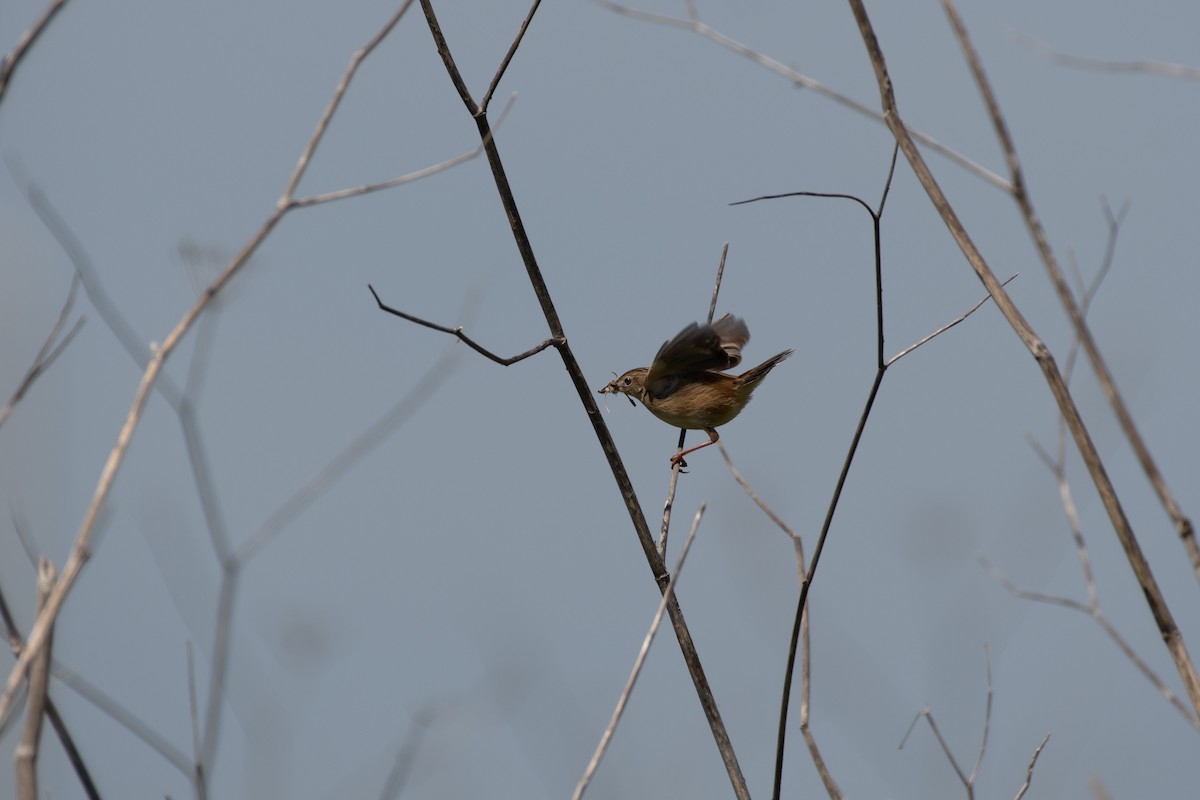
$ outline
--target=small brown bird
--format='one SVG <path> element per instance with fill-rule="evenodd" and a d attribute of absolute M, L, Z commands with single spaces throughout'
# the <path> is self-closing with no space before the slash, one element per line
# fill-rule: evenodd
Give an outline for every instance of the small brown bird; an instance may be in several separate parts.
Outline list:
<path fill-rule="evenodd" d="M 711 440 L 672 456 L 671 465 L 687 466 L 683 456 L 716 443 L 719 438 L 716 428 L 733 420 L 751 399 L 752 392 L 774 367 L 795 352 L 789 348 L 740 375 L 734 376 L 720 371 L 733 368 L 741 362 L 741 350 L 751 337 L 748 328 L 742 319 L 726 314 L 712 324 L 691 323 L 673 338 L 662 345 L 649 368 L 636 368 L 625 373 L 598 390 L 600 394 L 619 393 L 627 395 L 632 406 L 637 399 L 655 416 L 673 426 L 706 431 Z"/>

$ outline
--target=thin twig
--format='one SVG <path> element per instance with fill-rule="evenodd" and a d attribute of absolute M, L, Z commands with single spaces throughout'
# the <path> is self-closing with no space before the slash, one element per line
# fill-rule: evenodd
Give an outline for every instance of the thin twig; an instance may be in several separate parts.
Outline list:
<path fill-rule="evenodd" d="M 1021 800 L 1024 796 L 1030 786 L 1034 769 L 1038 759 L 1051 734 L 1048 733 L 1035 749 L 1027 769 L 1025 780 L 1015 796 L 1015 800 Z"/>
<path fill-rule="evenodd" d="M 1186 65 L 1175 63 L 1141 59 L 1133 60 L 1111 60 L 1065 53 L 1054 48 L 1046 41 L 1013 28 L 1008 28 L 1006 32 L 1019 42 L 1024 44 L 1036 53 L 1054 62 L 1069 66 L 1110 72 L 1148 74 L 1190 80 L 1200 80 L 1200 67 Z"/>
<path fill-rule="evenodd" d="M 806 605 L 801 615 L 800 636 L 801 671 L 800 729 L 814 764 L 831 800 L 839 800 L 844 796 L 829 770 L 810 727 L 811 663 L 810 630 L 810 608 Z M 722 443 L 718 442 L 717 446 L 736 482 L 740 485 L 750 498 L 791 540 L 797 567 L 798 580 L 802 586 L 806 573 L 806 565 L 802 538 L 776 514 L 747 481 L 735 465 Z"/>
<path fill-rule="evenodd" d="M 962 322 L 985 304 L 991 298 L 990 294 L 985 296 L 970 309 L 953 320 L 934 331 L 890 358 L 886 362 L 889 366 L 946 331 Z M 1020 273 L 1015 273 L 1000 284 L 1006 285 L 1017 277 Z"/>
<path fill-rule="evenodd" d="M 531 7 L 523 21 L 517 35 L 512 42 L 506 54 L 494 75 L 479 105 L 479 113 L 486 114 L 491 100 L 501 80 L 523 39 L 542 0 L 533 0 Z"/>
<path fill-rule="evenodd" d="M 717 31 L 703 23 L 693 14 L 690 19 L 681 19 L 639 10 L 608 0 L 593 0 L 598 4 L 624 16 L 679 29 L 689 30 L 727 49 L 752 61 L 798 86 L 812 91 L 840 105 L 877 122 L 886 124 L 884 117 L 878 112 L 834 90 L 814 79 Z M 916 140 L 989 183 L 1007 192 L 1012 188 L 1003 178 L 979 164 L 920 131 L 910 129 L 910 133 Z"/>
<path fill-rule="evenodd" d="M 661 557 L 665 558 L 669 531 L 671 514 L 680 474 L 683 474 L 683 463 L 681 459 L 673 462 L 670 482 L 664 506 L 662 521 L 658 543 L 658 551 Z M 711 324 L 714 318 L 730 243 L 726 241 L 723 246 L 718 266 L 706 322 Z M 688 429 L 680 429 L 677 446 L 677 453 L 683 453 Z"/>
<path fill-rule="evenodd" d="M 714 318 L 720 289 L 723 279 L 723 274 L 729 249 L 729 242 L 725 241 L 723 246 L 707 316 L 707 322 L 711 325 Z"/>
<path fill-rule="evenodd" d="M 176 747 L 166 738 L 115 700 L 84 678 L 77 672 L 56 660 L 53 666 L 53 673 L 55 678 L 95 707 L 101 710 L 115 722 L 127 730 L 157 753 L 186 779 L 190 781 L 193 777 L 193 767 L 188 756 Z"/>
<path fill-rule="evenodd" d="M 974 786 L 982 765 L 986 750 L 989 735 L 993 701 L 992 674 L 990 660 L 990 652 L 988 647 L 985 643 L 984 648 L 986 675 L 986 703 L 982 739 L 976 762 L 969 779 L 970 786 Z"/>
<path fill-rule="evenodd" d="M 362 48 L 354 52 L 330 100 L 318 121 L 315 129 L 301 154 L 280 198 L 280 206 L 292 202 L 299 182 L 305 173 L 311 160 L 360 65 L 392 31 L 412 4 L 414 0 L 405 0 L 396 11 Z"/>
<path fill-rule="evenodd" d="M 681 464 L 677 461 L 672 465 L 671 476 L 669 483 L 667 495 L 664 504 L 660 535 L 657 546 L 659 556 L 665 559 L 673 505 L 677 489 L 679 476 L 682 472 Z M 681 429 L 677 452 L 682 452 L 684 448 L 684 440 L 686 433 L 686 429 Z"/>
<path fill-rule="evenodd" d="M 968 790 L 968 797 L 973 796 L 970 783 L 955 758 L 946 741 L 942 735 L 930 708 L 926 706 L 917 712 L 905 734 L 898 745 L 898 749 L 903 749 L 909 736 L 915 728 L 920 719 L 925 718 L 944 754 L 961 782 Z"/>
<path fill-rule="evenodd" d="M 480 345 L 464 333 L 461 327 L 449 328 L 414 316 L 384 304 L 372 286 L 368 284 L 369 289 L 374 297 L 380 309 L 414 323 L 441 332 L 455 336 L 474 350 L 490 360 L 503 366 L 508 366 L 521 361 L 543 351 L 549 347 L 560 347 L 566 344 L 565 338 L 561 337 L 550 338 L 523 352 L 508 358 L 498 356 Z"/>
<path fill-rule="evenodd" d="M 1194 728 L 1200 732 L 1200 725 L 1192 711 L 1135 651 L 1101 611 L 1098 605 L 1091 605 L 1069 598 L 1032 591 L 1020 588 L 983 557 L 978 561 L 1002 587 L 1018 598 L 1067 608 L 1092 617 L 1106 634 L 1138 670 L 1154 687 L 1184 718 Z"/>
<path fill-rule="evenodd" d="M 652 643 L 663 618 L 667 604 L 674 595 L 688 553 L 696 535 L 701 520 L 705 510 L 705 504 L 701 503 L 693 519 L 691 527 L 677 561 L 673 575 L 658 605 L 649 629 L 644 638 L 630 674 L 618 699 L 615 709 L 595 751 L 573 793 L 572 800 L 580 800 L 589 784 L 606 752 L 622 716 L 647 657 Z"/>
<path fill-rule="evenodd" d="M 72 281 L 67 297 L 56 321 L 29 369 L 5 406 L 0 409 L 0 425 L 1 427 L 40 375 L 45 372 L 76 336 L 85 322 L 85 318 L 79 318 L 63 338 L 55 343 L 70 313 L 79 283 L 77 276 Z"/>
<path fill-rule="evenodd" d="M 294 208 L 307 207 L 393 188 L 422 179 L 478 157 L 484 150 L 483 142 L 471 150 L 436 164 L 384 181 L 336 190 L 306 197 L 298 198 L 291 203 Z M 500 128 L 516 101 L 518 95 L 514 93 L 505 104 L 497 118 L 495 129 Z"/>
<path fill-rule="evenodd" d="M 14 48 L 0 60 L 0 101 L 2 101 L 12 76 L 16 68 L 32 46 L 44 31 L 54 17 L 65 5 L 66 0 L 51 0 L 40 16 L 29 29 L 22 34 Z"/>

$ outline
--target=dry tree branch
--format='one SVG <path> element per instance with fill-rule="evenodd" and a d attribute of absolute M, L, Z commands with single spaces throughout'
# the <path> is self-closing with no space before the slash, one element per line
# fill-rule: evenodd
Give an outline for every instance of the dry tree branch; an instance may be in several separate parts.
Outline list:
<path fill-rule="evenodd" d="M 473 149 L 433 165 L 383 181 L 351 187 L 296 199 L 292 205 L 297 208 L 329 202 L 351 197 L 364 195 L 400 186 L 432 175 L 478 157 L 483 151 L 483 142 Z M 514 93 L 506 103 L 497 118 L 495 129 L 499 129 L 516 101 Z"/>
<path fill-rule="evenodd" d="M 62 8 L 67 0 L 51 0 L 40 16 L 29 29 L 22 34 L 14 48 L 0 60 L 0 101 L 2 101 L 14 71 L 28 51 L 44 31 L 54 17 Z"/>
<path fill-rule="evenodd" d="M 77 672 L 56 660 L 53 666 L 54 677 L 74 692 L 104 713 L 157 753 L 186 779 L 191 780 L 194 774 L 188 756 L 173 745 L 169 740 Z"/>
<path fill-rule="evenodd" d="M 980 748 L 975 765 L 969 779 L 971 785 L 973 786 L 979 774 L 985 754 L 989 735 L 993 701 L 992 674 L 990 660 L 990 652 L 988 647 L 985 643 L 984 648 L 987 686 L 984 724 Z"/>
<path fill-rule="evenodd" d="M 1087 356 L 1102 390 L 1141 466 L 1185 546 L 1198 581 L 1200 577 L 1200 544 L 1196 543 L 1194 525 L 1178 505 L 1139 431 L 1056 259 L 1041 221 L 1034 208 L 1012 137 L 982 63 L 952 0 L 941 1 L 986 106 L 1009 168 L 1012 187 L 1011 192 L 1062 306 Z M 1160 632 L 1167 641 L 1195 707 L 1200 713 L 1200 683 L 1179 633 L 1142 555 L 1136 538 L 1120 510 L 1113 492 L 1109 512 L 1114 518 L 1114 527 L 1159 625 Z M 1096 483 L 1103 497 L 1107 492 L 1099 484 L 1108 482 L 1106 477 Z"/>
<path fill-rule="evenodd" d="M 1033 753 L 1027 769 L 1025 780 L 1015 796 L 1015 800 L 1021 800 L 1029 788 L 1031 783 L 1033 772 L 1039 757 L 1049 739 L 1051 734 L 1048 733 L 1035 749 Z"/>
<path fill-rule="evenodd" d="M 1179 630 L 1147 563 L 1095 446 L 1049 349 L 1024 318 L 979 251 L 937 182 L 900 117 L 883 53 L 862 1 L 849 0 L 879 86 L 884 116 L 912 168 L 964 255 L 1040 368 L 1051 393 L 1065 418 L 1083 460 L 1087 467 L 1171 655 L 1195 707 L 1200 709 L 1200 682 Z"/>
<path fill-rule="evenodd" d="M 924 717 L 947 758 L 967 793 L 967 800 L 974 800 L 974 791 L 979 775 L 979 770 L 983 765 L 983 758 L 988 748 L 988 734 L 991 727 L 991 655 L 988 649 L 988 645 L 984 645 L 983 651 L 986 670 L 988 674 L 988 701 L 984 707 L 983 722 L 983 739 L 979 743 L 979 753 L 970 775 L 964 774 L 937 725 L 933 713 L 927 705 L 914 716 L 904 735 L 900 740 L 900 750 L 904 750 L 905 743 L 920 718 Z M 1031 763 L 1025 779 L 1027 783 L 1033 773 L 1033 763 Z M 1046 744 L 1044 739 L 1036 752 L 1042 751 L 1042 745 Z M 1037 753 L 1034 753 L 1033 762 L 1037 762 Z"/>
<path fill-rule="evenodd" d="M 962 322 L 978 310 L 991 298 L 990 293 L 982 298 L 967 311 L 891 357 L 886 363 L 889 366 L 946 331 Z M 1000 284 L 1005 286 L 1016 278 L 1020 273 L 1015 273 Z"/>
<path fill-rule="evenodd" d="M 98 800 L 98 791 L 66 725 L 51 698 L 47 695 L 45 701 L 45 711 L 68 758 L 86 796 L 91 800 Z M 20 653 L 23 642 L 2 590 L 0 590 L 0 619 L 3 623 L 13 653 Z M 25 545 L 24 536 L 17 525 L 18 534 Z"/>
<path fill-rule="evenodd" d="M 630 479 L 581 369 L 571 349 L 526 231 L 500 156 L 485 109 L 475 103 L 456 65 L 429 0 L 420 0 L 426 20 L 447 74 L 475 123 L 486 153 L 497 190 L 533 291 L 545 318 L 552 338 L 564 340 L 556 348 L 588 417 L 611 470 L 660 593 L 665 593 L 670 578 L 662 557 L 658 552 Z M 666 606 L 686 665 L 736 796 L 749 800 L 749 791 L 677 599 L 673 596 Z"/>
<path fill-rule="evenodd" d="M 46 644 L 37 658 L 32 661 L 29 670 L 25 725 L 14 755 L 14 770 L 18 797 L 22 800 L 36 800 L 38 796 L 36 768 L 44 713 L 47 709 L 50 667 L 51 636 L 47 636 Z M 56 572 L 53 563 L 43 556 L 38 563 L 37 592 L 37 606 L 39 610 L 43 607 L 54 585 Z"/>
<path fill-rule="evenodd" d="M 903 749 L 909 736 L 915 728 L 921 718 L 925 718 L 935 738 L 960 781 L 966 787 L 969 798 L 973 798 L 973 787 L 960 767 L 936 723 L 930 708 L 926 706 L 917 712 L 905 734 L 898 745 L 898 749 Z"/>
<path fill-rule="evenodd" d="M 1069 66 L 1110 72 L 1148 74 L 1188 80 L 1200 80 L 1200 67 L 1153 60 L 1109 60 L 1066 53 L 1058 50 L 1042 39 L 1012 28 L 1007 28 L 1008 33 L 1016 40 L 1050 61 Z"/>
<path fill-rule="evenodd" d="M 993 699 L 992 677 L 989 651 L 986 644 L 984 648 L 986 672 L 986 702 L 981 743 L 976 762 L 969 777 L 965 774 L 955 758 L 936 723 L 931 710 L 928 706 L 920 710 L 914 718 L 897 748 L 902 749 L 919 720 L 924 717 L 927 721 L 936 739 L 961 783 L 965 788 L 968 800 L 973 800 L 975 785 L 985 754 L 990 728 Z"/>
<path fill-rule="evenodd" d="M 689 30 L 735 53 L 747 58 L 801 88 L 808 89 L 840 105 L 880 123 L 887 124 L 881 114 L 802 73 L 725 35 L 701 22 L 693 5 L 689 4 L 689 19 L 682 19 L 640 10 L 609 0 L 593 0 L 598 4 L 616 13 L 636 19 L 679 29 Z M 1009 183 L 995 173 L 920 131 L 909 129 L 916 140 L 994 186 L 1008 192 L 1012 189 Z"/>
<path fill-rule="evenodd" d="M 55 343 L 70 313 L 79 284 L 79 279 L 75 276 L 56 321 L 29 369 L 9 400 L 0 411 L 0 426 L 2 426 L 39 376 L 52 364 L 78 333 L 85 321 L 83 317 L 79 318 L 63 338 Z"/>
<path fill-rule="evenodd" d="M 413 1 L 406 0 L 367 45 L 355 52 L 316 128 L 294 168 L 293 172 L 273 211 L 255 233 L 158 346 L 152 348 L 153 353 L 137 389 L 129 412 L 101 474 L 96 488 L 60 577 L 31 630 L 25 648 L 11 670 L 0 698 L 0 724 L 9 717 L 18 688 L 28 666 L 44 644 L 49 628 L 88 559 L 91 539 L 102 509 L 115 481 L 152 390 L 159 378 L 166 360 L 214 299 L 247 262 L 284 216 L 297 207 L 294 192 L 326 130 L 332 116 L 360 64 L 395 26 Z"/>
<path fill-rule="evenodd" d="M 702 502 L 693 519 L 691 527 L 677 561 L 673 575 L 659 603 L 635 660 L 632 670 L 620 695 L 609 723 L 603 732 L 596 749 L 573 793 L 572 800 L 580 800 L 599 766 L 606 752 L 622 716 L 647 657 L 651 646 L 662 620 L 667 604 L 674 595 L 688 553 L 695 537 L 706 507 Z"/>
<path fill-rule="evenodd" d="M 1194 728 L 1200 731 L 1200 726 L 1191 710 L 1136 652 L 1101 611 L 1097 602 L 1085 604 L 1074 599 L 1021 589 L 984 558 L 979 558 L 980 563 L 1002 587 L 1018 598 L 1055 605 L 1074 610 L 1092 617 L 1135 667 L 1184 718 Z M 1087 557 L 1085 551 L 1080 558 Z"/>
<path fill-rule="evenodd" d="M 542 0 L 534 0 L 518 31 L 501 63 L 497 69 L 479 105 L 480 114 L 486 114 L 492 98 L 502 78 L 521 43 Z"/>
<path fill-rule="evenodd" d="M 561 347 L 567 342 L 561 337 L 547 339 L 539 344 L 511 357 L 502 357 L 495 354 L 483 347 L 465 334 L 460 326 L 451 328 L 427 321 L 394 308 L 385 304 L 371 285 L 367 285 L 380 309 L 414 323 L 441 332 L 453 335 L 466 344 L 472 349 L 494 362 L 503 366 L 509 366 L 537 354 L 550 347 Z"/>
<path fill-rule="evenodd" d="M 679 475 L 683 472 L 681 460 L 672 462 L 672 470 L 666 499 L 664 505 L 660 535 L 657 548 L 660 556 L 665 558 L 672 509 L 677 488 Z M 711 324 L 714 316 L 722 281 L 730 243 L 726 241 L 723 246 L 718 266 L 707 317 L 707 322 Z M 677 447 L 677 453 L 683 453 L 686 437 L 687 429 L 680 429 Z"/>
<path fill-rule="evenodd" d="M 800 634 L 801 673 L 800 730 L 819 775 L 831 800 L 839 800 L 844 796 L 828 768 L 810 726 L 811 668 L 810 611 L 806 604 L 801 617 Z M 792 543 L 796 561 L 799 580 L 802 585 L 807 571 L 802 538 L 774 512 L 748 482 L 734 464 L 723 443 L 718 442 L 717 446 L 735 480 L 765 515 L 788 536 Z"/>

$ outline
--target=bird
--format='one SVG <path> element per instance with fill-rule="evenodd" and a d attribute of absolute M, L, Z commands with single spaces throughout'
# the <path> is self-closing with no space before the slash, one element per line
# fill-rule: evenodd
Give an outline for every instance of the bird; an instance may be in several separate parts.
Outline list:
<path fill-rule="evenodd" d="M 793 349 L 784 350 L 740 375 L 725 373 L 741 362 L 741 350 L 751 337 L 745 321 L 727 313 L 715 322 L 690 324 L 661 346 L 649 367 L 634 368 L 615 378 L 597 391 L 601 394 L 625 394 L 633 406 L 638 400 L 657 418 L 675 427 L 706 431 L 709 441 L 675 454 L 670 459 L 671 466 L 687 467 L 685 456 L 719 441 L 717 428 L 733 420 L 748 403 L 754 390 L 774 367 L 794 353 Z"/>

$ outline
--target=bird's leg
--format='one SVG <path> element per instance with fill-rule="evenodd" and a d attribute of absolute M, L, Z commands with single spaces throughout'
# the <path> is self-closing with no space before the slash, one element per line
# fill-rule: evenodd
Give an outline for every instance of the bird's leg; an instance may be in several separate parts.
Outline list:
<path fill-rule="evenodd" d="M 677 453 L 671 457 L 670 463 L 673 468 L 677 463 L 682 467 L 688 466 L 683 457 L 705 447 L 715 444 L 719 439 L 719 433 L 713 428 L 704 428 L 705 432 L 709 434 L 710 440 L 694 447 Z"/>

